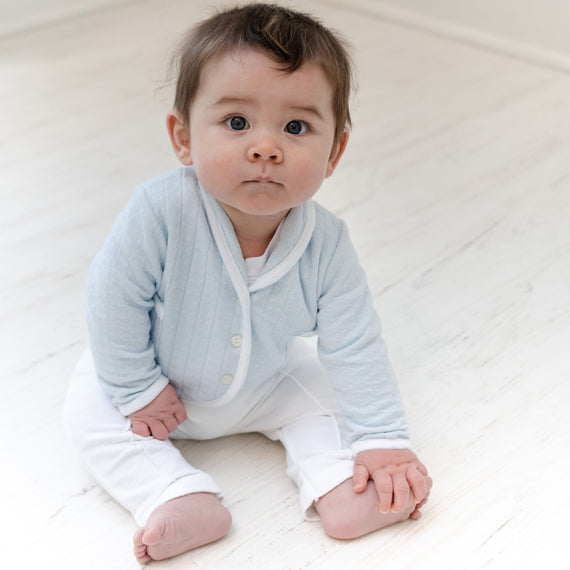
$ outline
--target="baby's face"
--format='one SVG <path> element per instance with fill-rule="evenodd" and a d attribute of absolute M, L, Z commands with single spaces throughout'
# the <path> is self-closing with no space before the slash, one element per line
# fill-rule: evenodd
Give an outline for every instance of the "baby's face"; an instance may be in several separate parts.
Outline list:
<path fill-rule="evenodd" d="M 231 218 L 232 209 L 254 216 L 284 216 L 290 209 L 309 199 L 333 171 L 346 143 L 347 133 L 339 143 L 334 143 L 335 121 L 332 104 L 333 91 L 321 68 L 315 64 L 306 64 L 293 73 L 284 73 L 276 63 L 260 52 L 248 49 L 221 55 L 209 62 L 203 71 L 199 88 L 190 109 L 189 130 L 190 152 L 187 164 L 193 164 L 202 186 L 219 201 Z"/>

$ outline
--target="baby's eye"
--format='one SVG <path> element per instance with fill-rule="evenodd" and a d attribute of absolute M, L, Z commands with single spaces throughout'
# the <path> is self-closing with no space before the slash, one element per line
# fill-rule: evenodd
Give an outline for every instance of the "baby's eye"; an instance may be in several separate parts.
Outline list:
<path fill-rule="evenodd" d="M 242 116 L 232 116 L 225 121 L 226 125 L 233 130 L 237 131 L 241 131 L 247 129 L 249 125 L 248 121 Z"/>
<path fill-rule="evenodd" d="M 309 126 L 303 121 L 295 120 L 288 123 L 285 128 L 285 131 L 290 134 L 296 135 L 300 135 L 305 133 L 309 130 Z"/>

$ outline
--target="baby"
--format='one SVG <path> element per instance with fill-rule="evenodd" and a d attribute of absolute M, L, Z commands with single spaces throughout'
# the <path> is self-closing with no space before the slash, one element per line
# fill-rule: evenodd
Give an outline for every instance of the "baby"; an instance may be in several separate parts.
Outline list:
<path fill-rule="evenodd" d="M 220 539 L 229 531 L 232 520 L 213 477 L 186 462 L 169 438 L 209 439 L 236 433 L 259 432 L 284 444 L 288 474 L 299 487 L 301 509 L 307 519 L 319 520 L 328 536 L 344 540 L 357 537 L 406 519 L 418 519 L 432 484 L 426 469 L 411 450 L 399 394 L 364 275 L 348 237 L 346 224 L 310 199 L 339 163 L 348 142 L 351 66 L 343 41 L 312 18 L 274 5 L 254 4 L 224 11 L 197 25 L 185 38 L 178 52 L 175 104 L 166 121 L 173 149 L 183 167 L 143 183 L 118 218 L 91 268 L 88 280 L 88 325 L 91 349 L 82 356 L 71 382 L 65 408 L 66 422 L 73 442 L 93 477 L 133 515 L 139 527 L 134 536 L 134 553 L 140 563 L 168 558 Z"/>

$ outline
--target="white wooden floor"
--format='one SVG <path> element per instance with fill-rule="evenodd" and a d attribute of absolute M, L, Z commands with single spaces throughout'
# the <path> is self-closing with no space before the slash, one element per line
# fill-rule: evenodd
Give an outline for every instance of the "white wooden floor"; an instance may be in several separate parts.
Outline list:
<path fill-rule="evenodd" d="M 281 447 L 255 434 L 182 446 L 194 463 L 211 472 L 224 490 L 235 523 L 229 537 L 214 545 L 153 566 L 166 569 L 199 568 L 522 569 L 563 567 L 569 553 L 570 401 L 570 76 L 391 23 L 356 8 L 314 0 L 298 4 L 344 32 L 355 43 L 360 89 L 354 105 L 354 133 L 345 160 L 321 192 L 319 200 L 346 220 L 367 271 L 401 386 L 416 450 L 428 465 L 436 484 L 423 518 L 346 544 L 326 538 L 318 525 L 300 520 L 296 491 L 285 475 Z M 68 377 L 86 341 L 83 298 L 86 272 L 111 223 L 137 183 L 176 165 L 163 125 L 170 91 L 160 88 L 168 48 L 181 31 L 220 2 L 208 0 L 133 0 L 81 17 L 0 40 L 0 215 L 2 360 L 0 394 L 1 447 L 0 552 L 3 568 L 127 570 L 139 567 L 131 555 L 132 519 L 81 471 L 65 444 L 59 419 Z"/>

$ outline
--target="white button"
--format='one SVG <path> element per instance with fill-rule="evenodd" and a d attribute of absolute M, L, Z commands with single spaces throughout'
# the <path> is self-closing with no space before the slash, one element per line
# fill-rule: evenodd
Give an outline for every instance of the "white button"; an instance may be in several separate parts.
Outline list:
<path fill-rule="evenodd" d="M 235 334 L 231 336 L 230 341 L 232 346 L 236 348 L 239 348 L 242 344 L 242 338 L 240 335 L 236 334 Z"/>
<path fill-rule="evenodd" d="M 233 381 L 233 375 L 229 374 L 225 374 L 222 378 L 222 381 L 223 383 L 228 385 L 232 383 Z"/>

